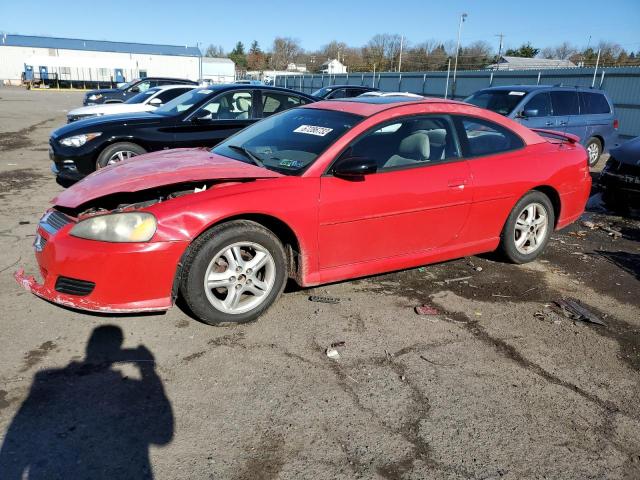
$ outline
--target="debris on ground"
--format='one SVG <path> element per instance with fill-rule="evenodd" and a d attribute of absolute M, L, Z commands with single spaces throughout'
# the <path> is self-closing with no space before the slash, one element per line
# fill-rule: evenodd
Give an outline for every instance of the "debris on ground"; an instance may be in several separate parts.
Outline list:
<path fill-rule="evenodd" d="M 341 299 L 336 297 L 321 296 L 317 296 L 311 295 L 313 296 L 309 296 L 309 301 L 323 303 L 333 304 L 337 304 L 341 302 Z"/>
<path fill-rule="evenodd" d="M 337 341 L 339 342 L 335 342 L 330 345 L 331 348 L 342 347 L 346 345 L 345 341 Z"/>
<path fill-rule="evenodd" d="M 332 358 L 330 359 L 336 360 L 340 358 L 340 355 L 338 351 L 334 348 L 327 348 L 325 352 L 327 357 Z"/>
<path fill-rule="evenodd" d="M 438 315 L 439 311 L 435 308 L 431 306 L 424 304 L 423 305 L 417 306 L 414 308 L 415 312 L 419 315 Z"/>
<path fill-rule="evenodd" d="M 460 277 L 448 279 L 445 279 L 444 282 L 448 284 L 449 283 L 459 282 L 464 281 L 471 279 L 472 279 L 472 276 L 467 276 L 463 277 Z"/>
<path fill-rule="evenodd" d="M 608 225 L 604 223 L 599 222 L 597 223 L 589 221 L 582 221 L 582 225 L 592 230 L 599 229 L 607 233 L 607 234 L 615 239 L 621 238 L 623 236 L 621 231 L 612 228 Z"/>
<path fill-rule="evenodd" d="M 19 225 L 26 225 L 30 224 L 30 221 L 19 221 L 19 223 L 18 221 Z"/>
<path fill-rule="evenodd" d="M 606 326 L 608 325 L 595 314 L 577 300 L 572 298 L 568 298 L 555 301 L 555 305 L 560 309 L 560 313 L 566 317 L 571 319 L 584 321 L 602 326 Z"/>
<path fill-rule="evenodd" d="M 421 274 L 422 273 L 426 272 L 426 268 L 424 267 L 419 267 L 418 270 Z"/>

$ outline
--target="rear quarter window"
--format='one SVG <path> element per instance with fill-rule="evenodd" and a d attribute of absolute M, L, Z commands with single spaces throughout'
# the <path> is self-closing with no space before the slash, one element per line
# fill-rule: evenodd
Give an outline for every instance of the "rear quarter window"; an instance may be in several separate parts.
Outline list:
<path fill-rule="evenodd" d="M 524 147 L 524 143 L 522 139 L 512 131 L 493 122 L 486 120 L 473 117 L 464 117 L 460 116 L 456 118 L 458 125 L 459 134 L 463 144 L 466 157 L 474 157 L 490 155 L 511 151 Z"/>
<path fill-rule="evenodd" d="M 611 108 L 604 94 L 592 92 L 580 92 L 581 108 L 581 114 L 607 114 L 611 113 Z"/>
<path fill-rule="evenodd" d="M 579 115 L 579 101 L 577 92 L 573 91 L 553 91 L 550 94 L 552 103 L 553 113 L 554 116 L 574 115 Z"/>

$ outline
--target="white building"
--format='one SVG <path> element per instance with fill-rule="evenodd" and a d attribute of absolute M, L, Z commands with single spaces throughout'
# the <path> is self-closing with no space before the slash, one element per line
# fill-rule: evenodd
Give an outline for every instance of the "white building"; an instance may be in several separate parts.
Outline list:
<path fill-rule="evenodd" d="M 328 60 L 320 66 L 320 72 L 324 74 L 342 74 L 347 73 L 347 67 L 338 60 L 334 59 L 332 60 Z"/>
<path fill-rule="evenodd" d="M 232 83 L 235 79 L 235 64 L 230 58 L 224 58 L 202 57 L 202 80 L 208 81 L 211 83 Z"/>
<path fill-rule="evenodd" d="M 287 65 L 287 69 L 286 70 L 290 72 L 303 73 L 307 73 L 307 69 L 306 64 L 297 64 L 292 62 Z"/>
<path fill-rule="evenodd" d="M 150 76 L 159 76 L 185 78 L 195 80 L 200 79 L 200 68 L 201 52 L 197 47 L 147 44 L 89 40 L 0 34 L 0 82 L 19 84 L 22 78 L 31 76 L 35 79 L 42 79 L 66 81 L 105 82 L 117 83 L 139 77 Z"/>

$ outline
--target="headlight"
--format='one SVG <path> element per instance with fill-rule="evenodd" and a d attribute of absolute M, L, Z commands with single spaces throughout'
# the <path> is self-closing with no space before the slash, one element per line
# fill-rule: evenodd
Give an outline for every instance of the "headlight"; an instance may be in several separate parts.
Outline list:
<path fill-rule="evenodd" d="M 152 214 L 144 212 L 129 212 L 122 213 L 102 215 L 89 218 L 81 221 L 74 226 L 70 233 L 73 236 L 86 239 L 103 241 L 108 242 L 147 242 L 152 238 L 156 230 L 157 222 L 155 218 Z"/>
<path fill-rule="evenodd" d="M 99 99 L 103 97 L 103 95 L 101 94 L 93 94 L 89 96 L 88 95 L 88 100 L 90 100 L 94 101 Z"/>
<path fill-rule="evenodd" d="M 77 135 L 64 138 L 58 141 L 59 143 L 65 146 L 72 147 L 79 147 L 83 145 L 87 142 L 101 135 L 101 132 L 92 133 Z"/>

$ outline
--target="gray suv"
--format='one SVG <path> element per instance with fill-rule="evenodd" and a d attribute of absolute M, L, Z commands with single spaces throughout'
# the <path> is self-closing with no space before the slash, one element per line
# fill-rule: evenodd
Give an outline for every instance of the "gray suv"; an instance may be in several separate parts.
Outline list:
<path fill-rule="evenodd" d="M 517 85 L 494 87 L 481 90 L 464 100 L 479 107 L 488 109 L 513 119 L 530 128 L 549 129 L 573 134 L 578 136 L 588 152 L 590 166 L 594 166 L 598 161 L 601 154 L 619 145 L 618 132 L 618 121 L 615 117 L 613 104 L 604 91 L 587 88 L 536 85 Z"/>

